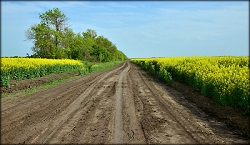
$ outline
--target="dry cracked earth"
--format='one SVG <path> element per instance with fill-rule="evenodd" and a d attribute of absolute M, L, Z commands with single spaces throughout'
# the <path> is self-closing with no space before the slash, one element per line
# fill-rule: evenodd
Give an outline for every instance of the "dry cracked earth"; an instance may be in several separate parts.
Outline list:
<path fill-rule="evenodd" d="M 249 140 L 242 138 L 228 130 L 223 123 L 212 119 L 208 119 L 208 115 L 206 114 L 192 103 L 188 102 L 181 93 L 174 89 L 168 89 L 155 81 L 145 72 L 133 64 L 128 61 L 114 68 L 85 76 L 79 79 L 70 81 L 66 83 L 35 93 L 28 97 L 24 97 L 2 100 L 1 109 L 1 143 L 22 144 L 65 144 L 69 143 L 76 144 L 95 144 L 99 143 L 108 144 L 200 144 L 206 143 L 213 144 L 225 144 L 248 143 Z M 180 99 L 182 103 L 176 101 L 176 97 Z M 215 127 L 216 125 L 221 127 Z"/>

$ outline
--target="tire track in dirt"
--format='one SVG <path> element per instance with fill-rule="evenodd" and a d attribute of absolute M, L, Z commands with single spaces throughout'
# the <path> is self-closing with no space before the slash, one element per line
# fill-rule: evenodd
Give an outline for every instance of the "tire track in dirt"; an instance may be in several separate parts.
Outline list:
<path fill-rule="evenodd" d="M 147 98 L 148 100 L 146 101 L 150 103 L 150 105 L 163 107 L 164 108 L 159 108 L 153 107 L 152 110 L 156 113 L 152 113 L 158 118 L 155 120 L 158 120 L 160 124 L 161 122 L 161 112 L 160 110 L 164 111 L 165 115 L 165 118 L 172 118 L 171 122 L 174 122 L 174 124 L 168 125 L 172 127 L 172 129 L 173 131 L 173 126 L 175 129 L 177 128 L 183 132 L 190 142 L 189 143 L 195 144 L 200 143 L 192 133 L 191 134 L 188 128 L 187 130 L 187 127 L 183 125 L 182 124 L 184 120 L 176 117 L 176 113 L 171 113 L 174 111 L 170 109 L 175 109 L 176 108 L 171 108 L 169 109 L 168 107 L 170 107 L 169 104 L 165 105 L 166 102 L 154 92 L 154 89 L 156 89 L 156 88 L 152 88 L 152 84 L 150 87 L 142 76 L 140 72 L 139 74 L 140 78 L 145 85 L 146 89 L 147 94 L 148 93 L 150 92 L 150 96 L 154 96 L 154 98 Z M 165 136 L 170 136 L 171 138 L 175 138 L 176 134 L 178 135 L 181 133 L 174 133 L 174 136 L 173 134 L 171 130 L 171 134 L 165 134 Z M 155 137 L 156 140 L 161 140 L 162 135 L 160 137 L 160 135 Z M 179 143 L 179 137 L 176 137 L 176 139 Z M 188 123 L 191 124 L 190 120 Z M 169 121 L 171 120 L 167 120 L 165 121 Z M 162 143 L 161 141 L 158 143 Z"/>
<path fill-rule="evenodd" d="M 178 91 L 168 88 L 154 80 L 138 67 L 127 61 L 118 67 L 108 70 L 84 76 L 77 80 L 73 80 L 69 82 L 34 94 L 28 97 L 23 97 L 10 100 L 2 101 L 2 109 L 1 143 L 5 144 L 8 143 L 14 144 L 23 143 L 43 144 L 41 143 L 56 144 L 139 144 L 179 144 L 183 143 L 188 144 L 215 143 L 219 144 L 224 143 L 245 143 L 249 140 L 241 140 L 238 136 L 230 135 L 230 132 L 225 128 L 217 130 L 210 124 L 216 124 L 223 125 L 216 121 L 211 123 L 206 119 L 206 115 L 192 104 L 189 103 Z M 183 106 L 179 101 L 183 102 Z"/>
<path fill-rule="evenodd" d="M 132 87 L 132 80 L 129 74 L 130 74 L 131 68 L 129 69 L 128 75 L 124 76 L 123 89 L 123 108 L 124 128 L 124 143 L 129 144 L 146 144 L 145 136 L 141 127 L 140 120 L 141 119 L 140 115 L 140 111 L 144 110 L 143 109 L 141 102 L 139 102 L 138 98 L 135 97 Z"/>
<path fill-rule="evenodd" d="M 119 78 L 117 85 L 115 97 L 116 97 L 115 109 L 115 118 L 114 139 L 114 143 L 116 144 L 120 144 L 124 142 L 123 137 L 123 119 L 122 115 L 123 99 L 123 93 L 122 95 L 123 89 L 122 91 L 123 85 L 123 80 L 128 71 L 129 71 L 130 67 L 129 65 L 125 70 L 123 70 Z"/>

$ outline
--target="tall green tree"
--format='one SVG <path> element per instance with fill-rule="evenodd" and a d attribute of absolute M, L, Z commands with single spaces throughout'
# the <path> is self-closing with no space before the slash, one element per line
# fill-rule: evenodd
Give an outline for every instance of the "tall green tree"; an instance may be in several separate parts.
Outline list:
<path fill-rule="evenodd" d="M 54 9 L 46 11 L 45 13 L 39 14 L 40 22 L 39 24 L 33 26 L 27 30 L 26 34 L 26 38 L 29 40 L 33 40 L 34 44 L 34 46 L 32 49 L 38 57 L 47 58 L 63 58 L 66 56 L 63 45 L 63 42 L 65 38 L 64 35 L 65 31 L 67 28 L 67 23 L 66 23 L 68 19 L 58 8 L 54 8 Z"/>

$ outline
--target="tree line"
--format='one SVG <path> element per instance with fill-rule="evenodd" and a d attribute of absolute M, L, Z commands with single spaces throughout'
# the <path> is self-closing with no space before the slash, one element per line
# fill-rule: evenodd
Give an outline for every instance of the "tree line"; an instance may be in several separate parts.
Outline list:
<path fill-rule="evenodd" d="M 73 59 L 89 61 L 94 62 L 102 62 L 115 61 L 119 60 L 122 61 L 128 59 L 124 53 L 117 49 L 116 45 L 112 43 L 109 39 L 102 36 L 98 36 L 95 30 L 87 29 L 86 32 L 78 33 L 74 33 L 72 29 L 68 26 L 67 21 L 68 19 L 65 14 L 62 13 L 59 8 L 55 8 L 44 12 L 46 13 L 39 14 L 40 23 L 32 26 L 26 31 L 26 38 L 34 43 L 34 45 L 31 49 L 35 53 L 28 57 L 35 57 L 57 59 Z"/>

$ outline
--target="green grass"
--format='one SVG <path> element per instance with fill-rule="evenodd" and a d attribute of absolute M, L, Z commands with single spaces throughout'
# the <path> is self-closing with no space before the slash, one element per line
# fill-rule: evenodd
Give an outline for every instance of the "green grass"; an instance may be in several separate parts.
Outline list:
<path fill-rule="evenodd" d="M 122 63 L 122 61 L 113 61 L 111 62 L 103 62 L 99 63 L 95 62 L 83 62 L 87 69 L 86 68 L 87 73 L 96 72 L 107 69 L 114 67 Z"/>

